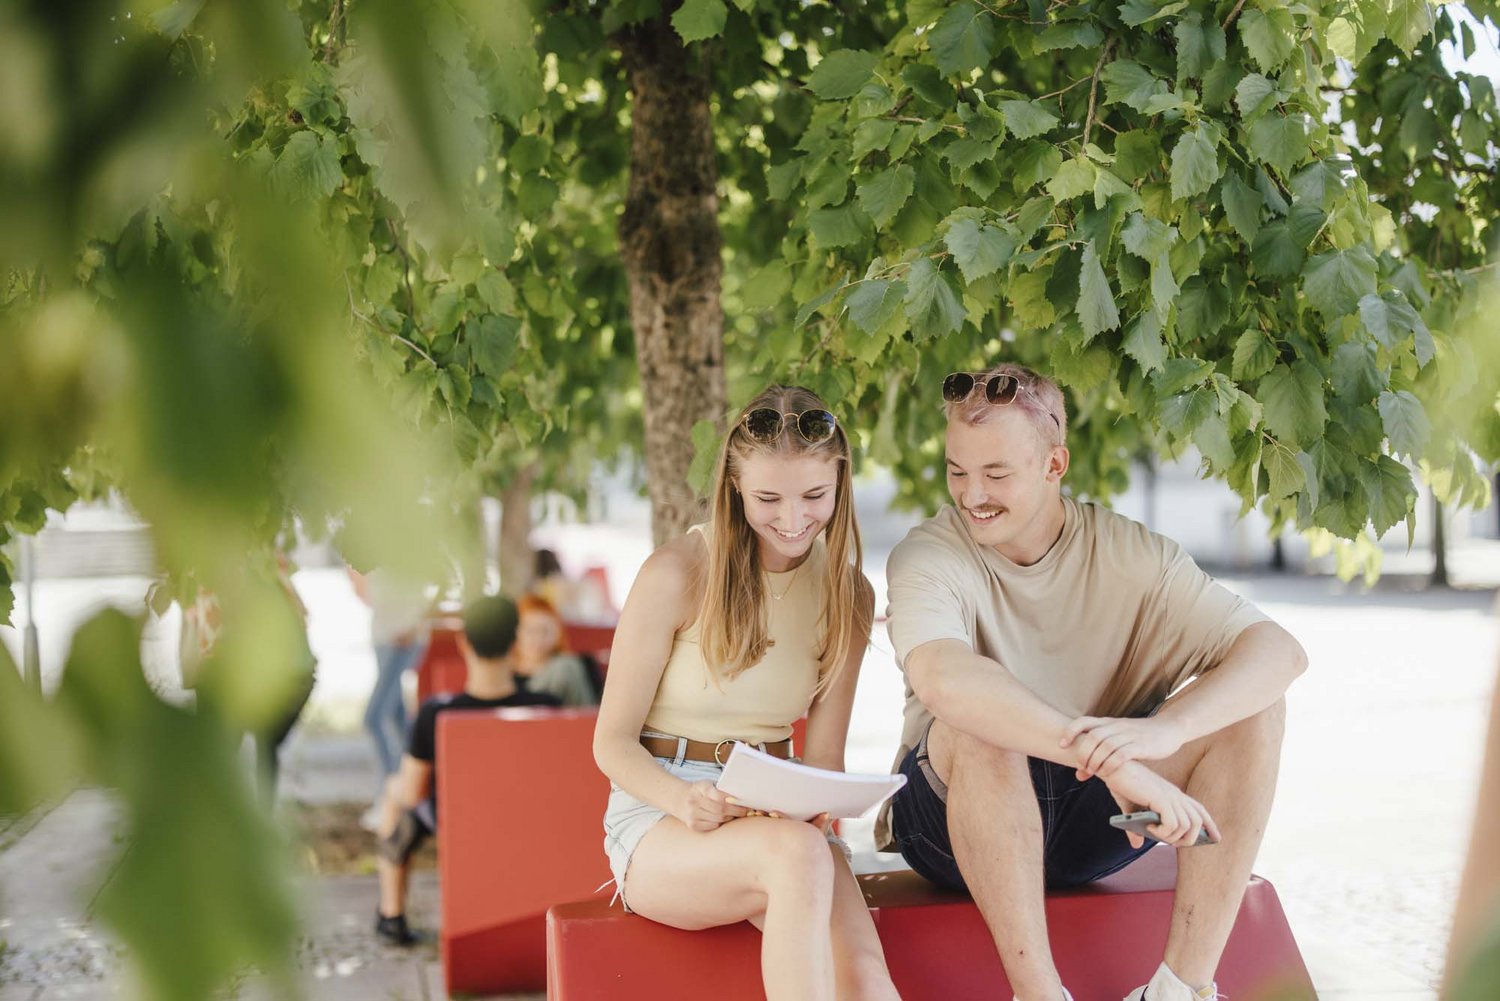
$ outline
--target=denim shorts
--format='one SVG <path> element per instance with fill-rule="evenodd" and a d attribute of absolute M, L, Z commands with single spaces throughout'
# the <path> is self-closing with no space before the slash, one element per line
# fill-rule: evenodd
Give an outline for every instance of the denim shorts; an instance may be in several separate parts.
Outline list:
<path fill-rule="evenodd" d="M 1093 882 L 1122 869 L 1156 844 L 1149 837 L 1141 849 L 1132 848 L 1124 832 L 1110 826 L 1109 818 L 1121 811 L 1104 782 L 1096 777 L 1079 782 L 1073 767 L 1028 757 L 1033 787 L 1040 810 L 1044 840 L 1043 855 L 1045 885 L 1049 888 L 1075 887 Z M 907 776 L 907 783 L 893 798 L 891 823 L 896 846 L 911 867 L 929 881 L 948 888 L 968 889 L 953 854 L 947 823 L 947 788 L 928 761 L 926 733 L 902 761 L 900 771 Z"/>
<path fill-rule="evenodd" d="M 631 858 L 642 839 L 658 822 L 667 816 L 666 812 L 637 798 L 612 783 L 603 823 L 605 835 L 604 844 L 615 886 L 615 895 L 629 912 L 630 908 L 624 896 L 625 877 Z M 723 771 L 722 767 L 712 762 L 689 761 L 657 756 L 656 762 L 669 773 L 690 783 L 700 781 L 716 782 Z M 831 831 L 827 839 L 842 851 L 846 858 L 851 858 L 850 848 Z"/>

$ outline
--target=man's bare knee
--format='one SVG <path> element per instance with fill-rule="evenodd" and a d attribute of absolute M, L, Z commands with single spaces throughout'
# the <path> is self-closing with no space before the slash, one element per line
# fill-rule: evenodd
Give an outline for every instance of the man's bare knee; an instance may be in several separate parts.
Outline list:
<path fill-rule="evenodd" d="M 930 762 L 940 778 L 951 786 L 954 776 L 962 772 L 979 776 L 991 776 L 998 780 L 1008 780 L 1024 774 L 1029 784 L 1029 764 L 1025 754 L 1000 747 L 950 726 L 939 720 L 934 722 L 927 739 L 927 749 Z"/>

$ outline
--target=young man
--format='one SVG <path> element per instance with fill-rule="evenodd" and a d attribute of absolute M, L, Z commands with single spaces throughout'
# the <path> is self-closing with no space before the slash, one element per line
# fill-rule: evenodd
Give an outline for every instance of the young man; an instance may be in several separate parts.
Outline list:
<path fill-rule="evenodd" d="M 888 568 L 890 636 L 908 685 L 902 746 L 896 765 L 909 779 L 876 828 L 878 847 L 901 852 L 917 872 L 941 885 L 968 889 L 982 910 L 1018 1001 L 1070 999 L 1051 958 L 1044 912 L 1044 887 L 1082 885 L 1123 868 L 1146 850 L 1147 844 L 1108 825 L 1116 812 L 1154 810 L 1163 818 L 1151 837 L 1181 847 L 1192 846 L 1203 828 L 1221 843 L 1180 852 L 1177 896 L 1164 958 L 1149 984 L 1130 993 L 1128 1001 L 1188 1001 L 1215 996 L 1214 972 L 1240 905 L 1271 804 L 1282 741 L 1283 692 L 1306 667 L 1305 653 L 1289 634 L 1203 573 L 1176 544 L 1115 513 L 1061 494 L 1069 459 L 1063 396 L 1056 384 L 1020 366 L 1003 365 L 983 374 L 956 373 L 945 380 L 947 481 L 954 504 L 913 530 L 892 553 Z"/>
<path fill-rule="evenodd" d="M 461 694 L 435 697 L 423 703 L 413 724 L 407 750 L 383 797 L 377 856 L 380 896 L 375 930 L 378 937 L 392 944 L 406 946 L 419 941 L 409 928 L 404 914 L 411 854 L 437 827 L 437 791 L 434 780 L 437 717 L 453 709 L 484 709 L 521 706 L 557 706 L 560 701 L 553 695 L 518 690 L 510 662 L 519 620 L 516 604 L 506 597 L 484 597 L 470 604 L 464 613 L 464 632 L 458 641 L 468 669 L 465 689 Z"/>

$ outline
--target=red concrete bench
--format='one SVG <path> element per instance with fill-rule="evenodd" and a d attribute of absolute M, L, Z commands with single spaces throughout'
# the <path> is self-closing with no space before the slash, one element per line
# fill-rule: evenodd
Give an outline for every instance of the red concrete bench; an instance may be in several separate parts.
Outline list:
<path fill-rule="evenodd" d="M 653 1001 L 711 996 L 716 1001 L 763 1001 L 759 964 L 760 933 L 747 923 L 699 932 L 682 932 L 630 914 L 603 898 L 554 906 L 547 917 L 549 1001 Z M 1118 998 L 1148 980 L 1161 958 L 1169 923 L 1176 866 L 1174 851 L 1159 848 L 1120 874 L 1085 888 L 1048 894 L 1047 915 L 1056 962 L 1067 986 L 1080 999 Z M 936 890 L 912 872 L 860 876 L 897 987 L 905 1001 L 1009 1001 L 1013 996 L 978 908 L 965 896 Z M 1218 974 L 1219 990 L 1238 1001 L 1275 997 L 1280 1001 L 1315 997 L 1313 987 L 1272 885 L 1253 876 Z"/>
<path fill-rule="evenodd" d="M 440 952 L 448 991 L 480 994 L 543 990 L 547 981 L 546 912 L 552 905 L 587 897 L 612 878 L 603 846 L 603 819 L 610 785 L 592 760 L 592 736 L 598 709 L 545 709 L 455 710 L 440 715 L 437 727 L 438 855 L 441 901 Z M 798 721 L 793 738 L 799 748 L 805 734 L 805 721 Z"/>
<path fill-rule="evenodd" d="M 441 897 L 440 954 L 448 991 L 480 994 L 542 990 L 546 980 L 544 915 L 552 904 L 587 897 L 611 877 L 604 851 L 602 821 L 610 785 L 594 764 L 591 747 L 597 709 L 517 709 L 452 711 L 439 716 L 437 742 L 439 804 L 438 857 Z"/>
<path fill-rule="evenodd" d="M 466 666 L 457 644 L 457 638 L 462 632 L 462 620 L 455 617 L 432 620 L 429 644 L 418 670 L 418 703 L 435 695 L 462 692 L 466 681 Z M 564 633 L 569 649 L 591 655 L 602 666 L 607 666 L 615 630 L 615 626 L 572 623 L 564 623 Z"/>

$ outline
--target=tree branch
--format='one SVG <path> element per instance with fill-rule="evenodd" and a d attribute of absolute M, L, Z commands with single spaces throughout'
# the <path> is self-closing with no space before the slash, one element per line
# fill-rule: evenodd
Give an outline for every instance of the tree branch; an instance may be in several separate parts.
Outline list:
<path fill-rule="evenodd" d="M 1245 0 L 1239 0 L 1226 18 L 1221 27 L 1226 30 L 1237 17 L 1241 11 L 1245 4 Z"/>
<path fill-rule="evenodd" d="M 1088 144 L 1095 117 L 1098 79 L 1104 65 L 1117 39 L 1112 37 L 1101 52 L 1100 56 L 1092 75 L 1090 83 L 1089 104 L 1082 138 L 1084 146 Z"/>

